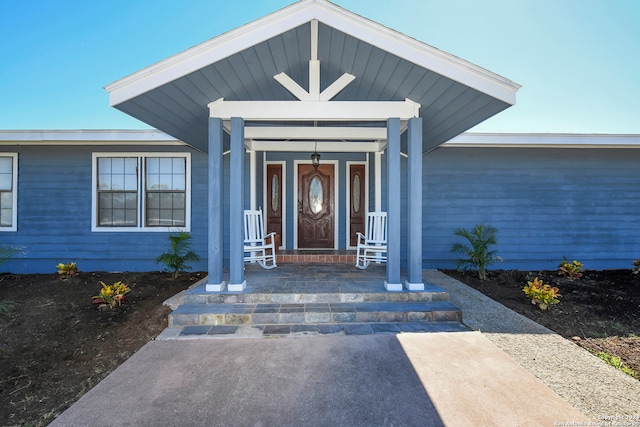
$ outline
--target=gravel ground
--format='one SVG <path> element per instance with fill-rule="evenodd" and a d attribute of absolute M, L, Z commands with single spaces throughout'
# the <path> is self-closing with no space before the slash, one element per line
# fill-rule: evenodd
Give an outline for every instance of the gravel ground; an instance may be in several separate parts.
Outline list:
<path fill-rule="evenodd" d="M 426 270 L 423 275 L 425 280 L 446 289 L 450 292 L 451 302 L 459 307 L 463 313 L 463 322 L 472 329 L 480 331 L 506 353 L 570 404 L 590 418 L 594 425 L 617 425 L 640 426 L 640 382 L 617 370 L 575 344 L 550 330 L 511 310 L 458 281 L 436 270 Z"/>

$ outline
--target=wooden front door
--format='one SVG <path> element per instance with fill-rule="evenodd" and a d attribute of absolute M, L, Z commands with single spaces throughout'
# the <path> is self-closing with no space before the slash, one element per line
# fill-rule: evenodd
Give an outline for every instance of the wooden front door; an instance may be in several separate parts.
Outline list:
<path fill-rule="evenodd" d="M 357 232 L 365 234 L 365 218 L 366 214 L 365 209 L 365 164 L 351 164 L 349 170 L 349 190 L 350 194 L 349 207 L 349 246 L 357 246 Z"/>
<path fill-rule="evenodd" d="M 316 171 L 312 165 L 302 164 L 298 166 L 298 193 L 297 197 L 298 231 L 298 248 L 303 249 L 323 248 L 334 249 L 335 210 L 334 201 L 334 164 L 320 164 Z"/>
<path fill-rule="evenodd" d="M 282 164 L 268 164 L 267 169 L 266 202 L 267 200 L 266 213 L 266 233 L 275 232 L 279 237 L 275 238 L 281 246 L 283 243 L 282 222 L 283 212 L 282 199 L 283 193 L 282 168 Z"/>

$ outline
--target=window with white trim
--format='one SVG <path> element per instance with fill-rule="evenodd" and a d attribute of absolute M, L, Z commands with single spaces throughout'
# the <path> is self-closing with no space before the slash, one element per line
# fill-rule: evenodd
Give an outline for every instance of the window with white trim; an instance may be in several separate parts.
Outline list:
<path fill-rule="evenodd" d="M 152 231 L 180 230 L 189 232 L 190 202 L 190 153 L 179 154 L 173 153 L 105 153 L 94 155 L 94 204 L 93 227 L 94 231 L 133 231 L 137 230 Z"/>
<path fill-rule="evenodd" d="M 17 229 L 17 175 L 17 154 L 0 153 L 0 231 L 16 231 Z"/>

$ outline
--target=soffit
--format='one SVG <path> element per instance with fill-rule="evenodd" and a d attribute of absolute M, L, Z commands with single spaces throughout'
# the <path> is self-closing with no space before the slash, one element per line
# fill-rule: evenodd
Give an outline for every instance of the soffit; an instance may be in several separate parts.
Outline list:
<path fill-rule="evenodd" d="M 311 26 L 307 17 L 319 18 L 317 55 L 320 62 L 320 82 L 322 91 L 343 74 L 350 73 L 356 79 L 335 97 L 333 101 L 402 101 L 408 98 L 420 104 L 420 114 L 423 119 L 423 143 L 425 152 L 454 137 L 515 103 L 515 93 L 520 86 L 505 79 L 339 8 L 325 1 L 307 0 L 289 7 L 309 6 L 293 15 L 305 22 L 208 64 L 183 66 L 175 78 L 163 77 L 165 81 L 157 83 L 159 76 L 144 70 L 107 87 L 118 109 L 199 149 L 206 150 L 208 130 L 208 103 L 221 98 L 230 101 L 294 101 L 294 97 L 273 78 L 283 71 L 304 88 L 308 89 L 311 48 Z M 149 83 L 153 76 L 155 87 L 124 98 L 118 92 Z M 357 29 L 365 21 L 380 31 L 369 34 L 367 28 Z M 354 31 L 350 31 L 344 20 L 345 15 L 353 23 Z M 170 66 L 161 63 L 157 68 L 162 71 Z M 247 24 L 253 32 L 258 23 Z M 272 25 L 273 18 L 263 25 Z M 222 35 L 233 38 L 234 34 Z"/>

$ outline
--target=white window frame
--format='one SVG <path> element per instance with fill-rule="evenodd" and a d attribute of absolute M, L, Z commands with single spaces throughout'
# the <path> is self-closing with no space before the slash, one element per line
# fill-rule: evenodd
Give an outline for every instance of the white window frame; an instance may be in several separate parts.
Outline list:
<path fill-rule="evenodd" d="M 12 221 L 12 225 L 8 227 L 4 227 L 0 226 L 0 232 L 17 232 L 17 214 L 18 206 L 17 208 L 18 180 L 18 153 L 0 153 L 0 157 L 8 157 L 12 158 Z"/>
<path fill-rule="evenodd" d="M 177 152 L 100 152 L 98 153 L 92 153 L 92 209 L 91 232 L 191 232 L 191 153 Z M 138 225 L 133 227 L 107 227 L 98 225 L 97 209 L 98 197 L 97 185 L 98 159 L 106 157 L 110 158 L 117 157 L 136 157 L 138 160 L 138 168 L 139 172 L 138 181 L 138 202 L 137 211 Z M 146 226 L 146 197 L 145 193 L 146 189 L 146 171 L 144 165 L 144 160 L 149 157 L 180 157 L 185 158 L 185 225 L 182 227 L 170 226 L 166 227 L 162 226 Z"/>

